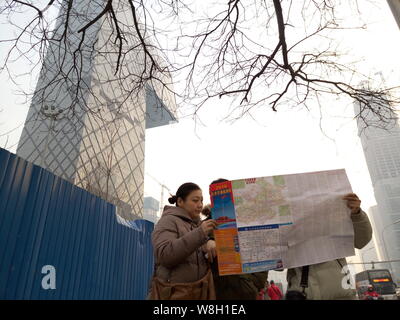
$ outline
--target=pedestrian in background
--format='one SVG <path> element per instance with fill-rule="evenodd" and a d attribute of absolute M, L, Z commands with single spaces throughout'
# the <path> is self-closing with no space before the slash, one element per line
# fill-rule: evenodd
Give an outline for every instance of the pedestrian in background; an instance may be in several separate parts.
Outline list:
<path fill-rule="evenodd" d="M 268 292 L 269 283 L 270 282 L 266 281 L 264 286 L 261 290 L 260 288 L 259 294 L 257 298 L 257 300 L 271 300 L 269 296 L 267 290 Z"/>
<path fill-rule="evenodd" d="M 368 289 L 367 290 L 364 294 L 364 300 L 378 300 L 378 299 L 380 296 L 379 295 L 374 289 L 372 285 L 368 285 Z"/>
<path fill-rule="evenodd" d="M 272 280 L 271 280 L 267 290 L 268 296 L 269 296 L 271 300 L 281 300 L 283 296 L 283 295 L 279 287 L 275 285 L 274 281 Z"/>

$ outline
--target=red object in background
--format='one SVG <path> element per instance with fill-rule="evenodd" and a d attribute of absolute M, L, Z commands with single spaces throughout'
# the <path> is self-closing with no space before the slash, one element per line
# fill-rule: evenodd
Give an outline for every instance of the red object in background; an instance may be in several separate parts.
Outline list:
<path fill-rule="evenodd" d="M 379 297 L 379 294 L 375 291 L 368 291 L 368 289 L 364 294 L 366 299 L 368 296 L 371 297 Z"/>
<path fill-rule="evenodd" d="M 274 284 L 273 284 L 268 287 L 268 292 L 267 290 L 268 295 L 271 299 L 272 300 L 282 300 L 280 299 L 284 296 L 283 295 L 280 289 Z"/>
<path fill-rule="evenodd" d="M 259 292 L 256 299 L 259 300 L 265 300 L 265 296 L 264 298 L 265 293 L 265 289 L 263 287 Z"/>

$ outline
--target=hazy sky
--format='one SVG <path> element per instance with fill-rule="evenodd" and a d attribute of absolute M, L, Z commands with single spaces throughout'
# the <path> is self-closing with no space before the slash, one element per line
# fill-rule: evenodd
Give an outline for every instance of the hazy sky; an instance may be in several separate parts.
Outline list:
<path fill-rule="evenodd" d="M 351 101 L 324 101 L 321 124 L 318 107 L 310 113 L 306 110 L 286 110 L 275 113 L 266 108 L 253 114 L 257 121 L 250 118 L 243 118 L 233 124 L 222 121 L 230 106 L 228 100 L 221 99 L 208 102 L 200 113 L 200 117 L 205 126 L 197 125 L 190 119 L 180 120 L 178 124 L 146 130 L 146 155 L 145 170 L 170 188 L 173 194 L 183 182 L 191 181 L 200 184 L 207 202 L 208 196 L 208 184 L 213 180 L 220 177 L 234 179 L 340 168 L 346 168 L 353 188 L 361 196 L 366 209 L 375 203 L 368 173 L 356 129 Z M 395 62 L 400 51 L 400 33 L 390 10 L 385 1 L 381 1 L 379 7 L 363 1 L 360 7 L 362 18 L 369 26 L 366 30 L 345 31 L 343 43 L 349 49 L 350 57 L 365 57 L 358 67 L 368 75 L 380 71 L 390 78 L 399 79 L 399 67 Z M 159 199 L 161 192 L 156 190 L 159 185 L 147 177 L 145 181 L 145 193 Z"/>
<path fill-rule="evenodd" d="M 146 130 L 146 154 L 145 171 L 153 176 L 170 188 L 173 195 L 182 183 L 190 181 L 199 184 L 203 191 L 205 202 L 209 203 L 208 186 L 211 181 L 220 178 L 235 179 L 345 168 L 354 192 L 358 194 L 362 201 L 362 207 L 365 211 L 376 203 L 369 174 L 360 142 L 354 117 L 352 101 L 323 101 L 322 116 L 317 108 L 311 111 L 303 110 L 286 110 L 275 113 L 266 108 L 253 114 L 257 121 L 250 118 L 243 118 L 233 124 L 222 121 L 230 107 L 229 101 L 221 100 L 209 101 L 199 115 L 205 126 L 197 125 L 190 119 L 180 120 L 178 124 Z M 386 81 L 400 81 L 400 69 L 397 61 L 400 51 L 400 32 L 386 1 L 380 1 L 379 6 L 362 1 L 360 7 L 362 18 L 368 25 L 366 30 L 344 31 L 343 45 L 349 49 L 349 57 L 359 60 L 358 69 L 371 77 L 375 72 L 382 72 Z M 146 176 L 145 183 L 145 194 L 160 199 L 161 188 L 154 180 Z M 361 265 L 353 266 L 352 273 L 361 271 Z M 164 205 L 167 204 L 168 193 L 164 197 Z M 348 261 L 359 261 L 356 256 Z M 379 80 L 381 75 L 375 75 Z"/>

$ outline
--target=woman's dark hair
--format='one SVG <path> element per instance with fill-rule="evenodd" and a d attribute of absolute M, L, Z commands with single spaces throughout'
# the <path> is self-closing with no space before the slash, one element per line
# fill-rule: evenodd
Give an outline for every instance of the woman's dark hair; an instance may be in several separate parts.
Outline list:
<path fill-rule="evenodd" d="M 229 181 L 229 180 L 221 178 L 218 179 L 213 181 L 212 180 L 211 184 L 221 183 L 224 182 Z"/>
<path fill-rule="evenodd" d="M 211 219 L 211 205 L 208 205 L 204 206 L 204 207 L 201 213 L 207 218 L 205 219 Z"/>
<path fill-rule="evenodd" d="M 170 204 L 176 204 L 176 206 L 178 206 L 177 203 L 178 198 L 180 198 L 184 201 L 185 201 L 187 197 L 192 191 L 201 190 L 201 189 L 197 184 L 189 182 L 190 183 L 185 183 L 181 185 L 178 189 L 176 193 L 176 195 L 170 197 L 168 200 Z"/>

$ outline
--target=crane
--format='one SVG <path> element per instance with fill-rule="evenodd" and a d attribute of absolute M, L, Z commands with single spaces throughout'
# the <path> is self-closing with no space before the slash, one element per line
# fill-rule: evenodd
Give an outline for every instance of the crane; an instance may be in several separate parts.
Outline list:
<path fill-rule="evenodd" d="M 159 211 L 162 212 L 164 204 L 164 189 L 165 189 L 170 193 L 171 193 L 170 189 L 164 184 L 159 181 L 154 177 L 148 173 L 144 173 L 146 174 L 161 186 L 161 193 L 160 206 Z"/>

